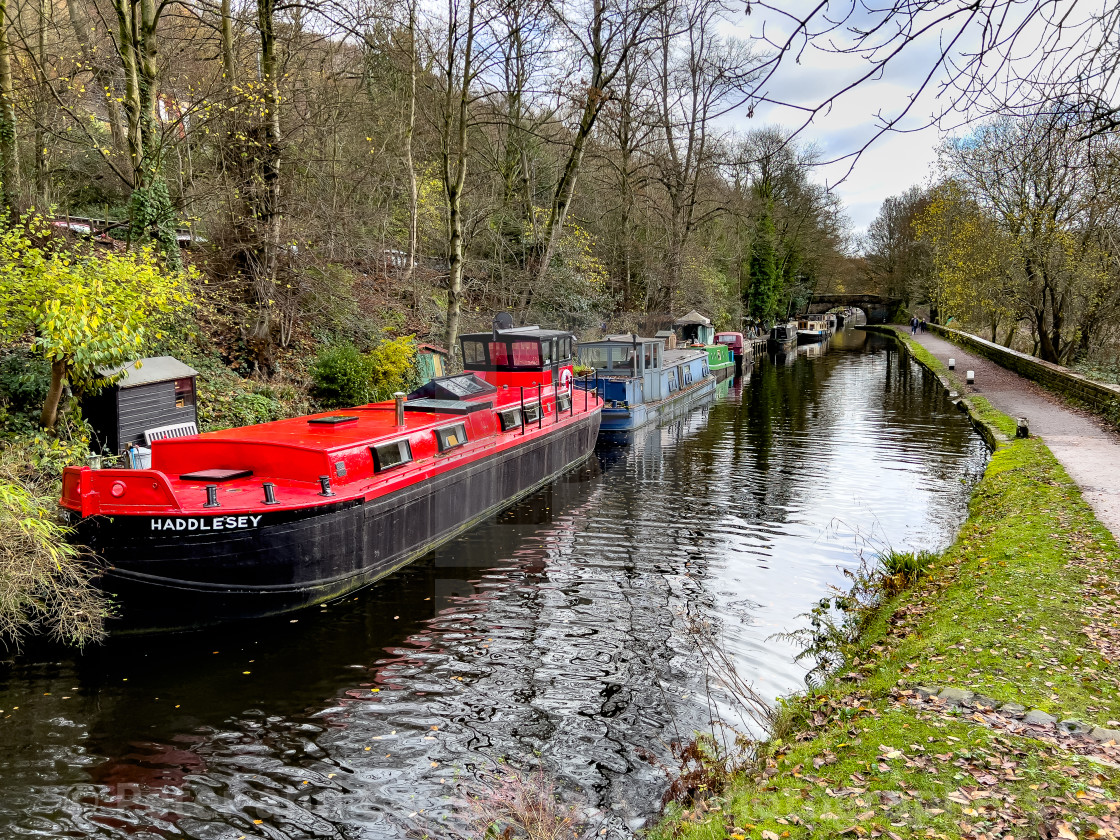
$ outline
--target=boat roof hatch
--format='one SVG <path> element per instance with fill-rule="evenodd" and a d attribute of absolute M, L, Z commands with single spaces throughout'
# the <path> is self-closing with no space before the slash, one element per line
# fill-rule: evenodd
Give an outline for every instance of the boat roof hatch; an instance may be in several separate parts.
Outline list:
<path fill-rule="evenodd" d="M 440 413 L 459 415 L 464 415 L 483 410 L 490 409 L 493 405 L 493 401 L 479 401 L 461 402 L 457 400 L 420 398 L 415 400 L 409 400 L 404 403 L 404 411 Z"/>
<path fill-rule="evenodd" d="M 412 393 L 409 398 L 409 403 L 422 399 L 441 401 L 453 401 L 466 400 L 496 392 L 496 386 L 471 373 L 463 373 L 433 379 Z"/>

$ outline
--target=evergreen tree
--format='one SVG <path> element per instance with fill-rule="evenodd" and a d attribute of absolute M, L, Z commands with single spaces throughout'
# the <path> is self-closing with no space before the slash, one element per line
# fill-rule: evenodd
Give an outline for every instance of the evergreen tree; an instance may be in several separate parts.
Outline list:
<path fill-rule="evenodd" d="M 768 197 L 755 226 L 749 262 L 748 282 L 744 297 L 744 308 L 748 316 L 766 322 L 771 322 L 777 311 L 782 285 L 776 262 L 776 233 Z"/>

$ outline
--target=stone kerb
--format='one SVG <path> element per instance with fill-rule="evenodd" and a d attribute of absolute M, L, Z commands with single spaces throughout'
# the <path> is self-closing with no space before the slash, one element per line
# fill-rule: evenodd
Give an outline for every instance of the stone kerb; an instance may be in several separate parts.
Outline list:
<path fill-rule="evenodd" d="M 928 328 L 950 340 L 1059 393 L 1077 399 L 1113 420 L 1120 402 L 1120 387 L 1094 381 L 1063 367 L 1002 346 L 973 335 L 936 324 L 927 324 Z"/>

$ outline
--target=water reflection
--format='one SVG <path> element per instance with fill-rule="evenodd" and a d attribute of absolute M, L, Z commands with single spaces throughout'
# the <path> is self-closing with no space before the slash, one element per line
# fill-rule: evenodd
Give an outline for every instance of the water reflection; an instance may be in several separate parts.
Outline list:
<path fill-rule="evenodd" d="M 984 464 L 983 446 L 933 382 L 873 336 L 847 331 L 819 358 L 759 363 L 714 405 L 620 445 L 603 446 L 589 463 L 501 516 L 372 588 L 322 610 L 192 636 L 117 640 L 80 658 L 38 649 L 7 667 L 0 690 L 0 821 L 4 836 L 376 838 L 464 833 L 465 800 L 505 760 L 519 767 L 542 765 L 614 836 L 624 836 L 657 807 L 670 740 L 704 726 L 707 710 L 698 692 L 696 658 L 684 628 L 690 616 L 716 621 L 742 672 L 768 697 L 798 688 L 804 674 L 789 648 L 769 638 L 786 629 L 854 563 L 861 539 L 872 537 L 902 547 L 944 545 L 963 516 L 970 480 Z"/>

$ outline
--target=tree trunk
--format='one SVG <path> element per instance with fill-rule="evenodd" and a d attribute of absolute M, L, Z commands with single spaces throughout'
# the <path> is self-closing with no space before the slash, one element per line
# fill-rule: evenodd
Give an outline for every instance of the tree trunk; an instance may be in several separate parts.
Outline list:
<path fill-rule="evenodd" d="M 476 0 L 468 0 L 468 14 L 461 80 L 458 86 L 454 83 L 456 28 L 457 15 L 453 0 L 449 0 L 449 22 L 444 121 L 443 165 L 444 182 L 449 214 L 448 264 L 449 268 L 447 312 L 444 338 L 445 346 L 454 359 L 460 324 L 463 271 L 463 220 L 462 197 L 466 177 L 468 154 L 468 107 L 471 81 L 473 77 L 473 53 Z"/>
<path fill-rule="evenodd" d="M 408 27 L 409 49 L 409 95 L 404 140 L 406 168 L 409 180 L 409 232 L 404 282 L 410 286 L 413 280 L 418 243 L 418 188 L 416 171 L 413 156 L 413 140 L 415 124 L 417 74 L 416 25 L 416 5 L 419 0 L 409 0 L 409 20 Z M 413 307 L 419 306 L 419 291 L 413 287 Z"/>
<path fill-rule="evenodd" d="M 47 117 L 48 99 L 48 89 L 46 35 L 51 7 L 47 0 L 40 0 L 38 10 L 38 26 L 36 50 L 38 89 L 35 105 L 35 185 L 34 200 L 39 206 L 49 207 L 51 203 L 49 191 L 45 125 Z"/>
<path fill-rule="evenodd" d="M 221 20 L 220 24 L 221 34 L 221 50 L 223 71 L 225 78 L 226 86 L 232 86 L 236 83 L 235 72 L 234 45 L 231 9 L 231 0 L 221 0 Z"/>
<path fill-rule="evenodd" d="M 1035 312 L 1035 324 L 1037 332 L 1039 359 L 1057 364 L 1059 360 L 1057 352 L 1051 340 L 1051 336 L 1045 325 L 1045 311 L 1040 309 Z"/>
<path fill-rule="evenodd" d="M 139 38 L 136 44 L 138 51 L 138 75 L 141 111 L 140 122 L 146 166 L 153 181 L 157 177 L 159 144 L 155 110 L 158 93 L 158 16 L 155 0 L 139 0 Z"/>
<path fill-rule="evenodd" d="M 128 0 L 113 0 L 118 25 L 117 50 L 121 61 L 125 82 L 123 101 L 126 123 L 125 128 L 128 154 L 133 177 L 132 184 L 134 189 L 149 186 L 144 164 L 144 150 L 142 126 L 144 105 L 137 57 L 139 30 L 136 19 L 136 11 Z"/>
<path fill-rule="evenodd" d="M 19 179 L 14 92 L 8 17 L 7 0 L 0 0 L 0 94 L 0 197 L 9 221 L 14 224 L 19 218 Z"/>
<path fill-rule="evenodd" d="M 51 381 L 45 403 L 40 418 L 40 426 L 52 431 L 56 426 L 59 407 L 67 373 L 67 363 L 64 359 L 53 361 L 51 372 Z"/>
<path fill-rule="evenodd" d="M 273 343 L 272 332 L 272 309 L 275 303 L 277 265 L 281 230 L 280 189 L 281 139 L 279 117 L 279 96 L 275 47 L 274 16 L 274 0 L 257 0 L 258 26 L 261 42 L 260 65 L 264 110 L 264 143 L 258 159 L 262 190 L 255 212 L 260 248 L 254 269 L 254 282 L 256 302 L 256 315 L 250 336 L 258 369 L 267 374 L 271 372 Z"/>
<path fill-rule="evenodd" d="M 1018 330 L 1018 322 L 1013 322 L 1006 333 L 1003 343 L 1003 347 L 1011 348 L 1012 343 Z"/>
<path fill-rule="evenodd" d="M 540 257 L 537 275 L 539 281 L 544 281 L 547 277 L 549 267 L 563 232 L 567 214 L 574 192 L 577 178 L 581 165 L 587 139 L 593 129 L 600 107 L 597 92 L 589 91 L 582 118 L 560 180 L 555 191 L 551 209 L 545 231 L 545 245 Z"/>

